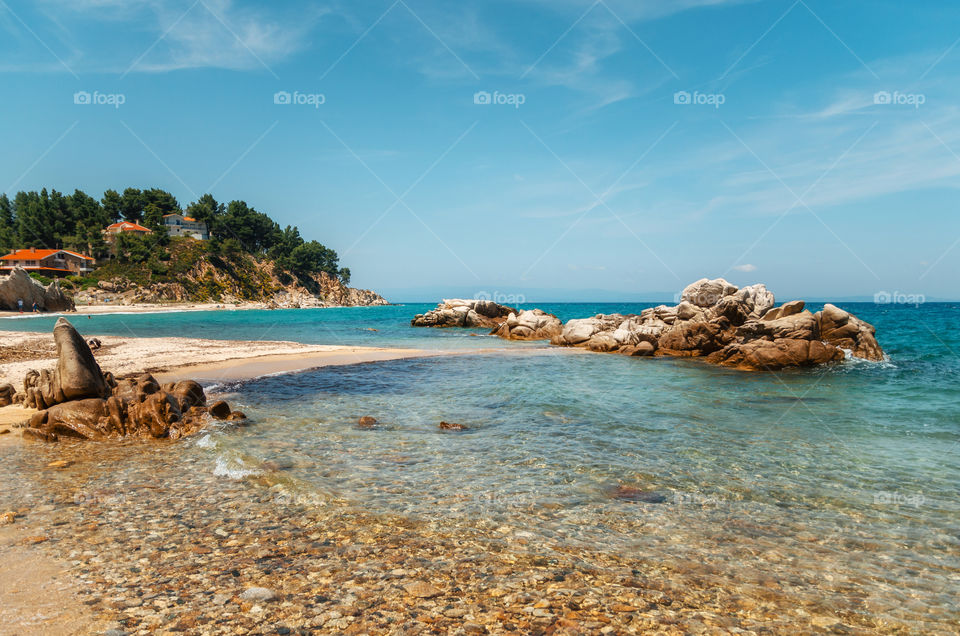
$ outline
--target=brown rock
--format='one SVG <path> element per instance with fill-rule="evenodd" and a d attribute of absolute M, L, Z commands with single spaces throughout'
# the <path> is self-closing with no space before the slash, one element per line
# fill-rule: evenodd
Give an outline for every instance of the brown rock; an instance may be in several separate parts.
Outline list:
<path fill-rule="evenodd" d="M 441 421 L 438 427 L 442 430 L 448 430 L 459 431 L 468 430 L 467 426 L 457 423 L 449 423 L 445 421 Z"/>
<path fill-rule="evenodd" d="M 875 327 L 857 318 L 845 311 L 831 304 L 826 304 L 823 310 L 815 315 L 819 325 L 821 336 L 823 340 L 839 348 L 851 351 L 853 356 L 869 360 L 878 361 L 883 360 L 884 354 L 875 337 Z"/>
<path fill-rule="evenodd" d="M 16 391 L 12 384 L 0 384 L 0 408 L 14 403 Z"/>
<path fill-rule="evenodd" d="M 418 598 L 432 598 L 443 594 L 442 590 L 439 589 L 429 583 L 421 581 L 416 581 L 403 586 L 408 595 Z"/>
<path fill-rule="evenodd" d="M 358 425 L 361 428 L 374 428 L 378 423 L 375 417 L 369 416 L 363 416 L 359 418 Z"/>
<path fill-rule="evenodd" d="M 231 410 L 227 402 L 221 400 L 216 402 L 209 407 L 208 411 L 210 415 L 219 420 L 225 420 L 229 417 Z"/>

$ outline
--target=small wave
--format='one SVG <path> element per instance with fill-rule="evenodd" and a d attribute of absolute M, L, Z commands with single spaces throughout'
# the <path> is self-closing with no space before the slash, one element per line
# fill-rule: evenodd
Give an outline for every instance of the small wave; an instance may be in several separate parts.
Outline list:
<path fill-rule="evenodd" d="M 217 445 L 216 441 L 214 441 L 211 435 L 207 434 L 198 439 L 195 444 L 198 448 L 215 448 Z"/>
<path fill-rule="evenodd" d="M 261 473 L 260 471 L 244 466 L 240 460 L 226 458 L 221 456 L 217 458 L 213 473 L 215 476 L 238 480 Z"/>
<path fill-rule="evenodd" d="M 841 349 L 845 355 L 845 366 L 849 366 L 852 368 L 868 368 L 897 369 L 897 365 L 893 362 L 888 354 L 884 353 L 882 360 L 878 361 L 869 360 L 855 356 L 851 350 L 847 349 Z"/>

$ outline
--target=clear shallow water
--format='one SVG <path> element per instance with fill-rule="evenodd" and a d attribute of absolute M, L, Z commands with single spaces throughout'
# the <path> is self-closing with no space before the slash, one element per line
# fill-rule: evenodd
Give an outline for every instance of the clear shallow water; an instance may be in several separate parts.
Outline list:
<path fill-rule="evenodd" d="M 246 429 L 220 429 L 166 450 L 228 483 L 246 479 L 251 489 L 271 487 L 277 499 L 324 507 L 332 502 L 378 514 L 400 514 L 446 529 L 463 529 L 506 540 L 524 537 L 536 551 L 593 549 L 657 561 L 749 591 L 771 578 L 785 583 L 796 602 L 815 602 L 825 611 L 893 617 L 915 627 L 950 624 L 960 618 L 955 599 L 960 595 L 960 412 L 959 305 L 930 304 L 919 307 L 846 305 L 874 325 L 891 360 L 883 363 L 858 362 L 812 371 L 754 374 L 719 369 L 692 361 L 597 355 L 469 336 L 465 331 L 411 329 L 408 318 L 429 306 L 94 317 L 85 332 L 299 340 L 306 342 L 452 348 L 510 347 L 517 355 L 476 354 L 330 368 L 257 380 L 226 387 L 229 396 L 256 424 Z M 543 305 L 565 319 L 615 311 L 637 311 L 644 306 Z M 643 490 L 655 503 L 625 501 L 612 496 L 619 484 Z M 52 319 L 2 321 L 2 328 L 49 330 Z M 361 415 L 376 416 L 382 426 L 366 431 L 354 426 Z M 441 419 L 470 426 L 460 433 L 438 431 Z"/>

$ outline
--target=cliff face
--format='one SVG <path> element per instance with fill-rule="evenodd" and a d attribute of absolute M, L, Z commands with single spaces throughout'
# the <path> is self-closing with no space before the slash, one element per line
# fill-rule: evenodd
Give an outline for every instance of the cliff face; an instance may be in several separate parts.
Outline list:
<path fill-rule="evenodd" d="M 127 274 L 121 270 L 104 268 L 103 274 L 96 287 L 75 292 L 74 300 L 79 304 L 120 304 L 182 302 L 220 302 L 224 303 L 257 302 L 279 308 L 386 305 L 390 303 L 374 292 L 347 287 L 338 279 L 324 272 L 307 277 L 297 278 L 278 272 L 271 262 L 244 257 L 229 262 L 215 257 L 198 259 L 188 268 L 183 268 L 173 276 L 164 276 L 162 280 L 154 280 L 154 276 L 144 277 L 141 272 Z"/>

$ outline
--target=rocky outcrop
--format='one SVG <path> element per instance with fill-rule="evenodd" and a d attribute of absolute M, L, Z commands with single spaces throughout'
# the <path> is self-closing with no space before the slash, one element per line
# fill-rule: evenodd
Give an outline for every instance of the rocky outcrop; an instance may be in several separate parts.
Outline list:
<path fill-rule="evenodd" d="M 519 314 L 510 313 L 505 320 L 492 330 L 491 334 L 512 340 L 548 340 L 558 335 L 562 329 L 562 322 L 555 315 L 546 313 L 539 309 L 521 311 Z"/>
<path fill-rule="evenodd" d="M 444 299 L 436 308 L 424 314 L 419 314 L 411 320 L 411 325 L 417 327 L 444 327 L 486 328 L 490 329 L 498 327 L 510 316 L 518 313 L 515 309 L 486 300 Z"/>
<path fill-rule="evenodd" d="M 722 279 L 703 279 L 688 286 L 681 295 L 679 304 L 673 307 L 664 305 L 644 310 L 638 315 L 603 315 L 568 321 L 551 342 L 556 345 L 581 347 L 598 352 L 612 352 L 635 356 L 652 356 L 697 357 L 716 364 L 747 370 L 774 370 L 823 364 L 844 360 L 846 350 L 853 356 L 870 360 L 882 360 L 883 352 L 875 338 L 875 328 L 831 304 L 816 314 L 804 310 L 804 301 L 792 301 L 776 308 L 774 295 L 762 284 L 739 288 Z"/>
<path fill-rule="evenodd" d="M 103 373 L 83 339 L 67 320 L 60 318 L 55 326 L 54 337 L 57 345 L 58 361 L 55 370 L 29 371 L 24 381 L 24 392 L 16 394 L 13 399 L 27 407 L 41 409 L 30 420 L 24 432 L 25 436 L 51 441 L 64 437 L 99 440 L 133 437 L 156 439 L 177 439 L 203 428 L 208 421 L 205 392 L 198 383 L 188 380 L 160 385 L 151 374 L 115 379 L 110 372 Z M 212 407 L 218 419 L 236 420 L 245 417 L 238 412 L 232 412 L 225 402 L 219 402 Z"/>
<path fill-rule="evenodd" d="M 24 381 L 25 406 L 42 410 L 67 401 L 89 398 L 104 398 L 110 393 L 104 376 L 89 347 L 81 336 L 65 318 L 59 318 L 54 328 L 54 339 L 57 349 L 58 363 L 52 371 L 45 369 L 38 373 L 30 371 Z"/>
<path fill-rule="evenodd" d="M 222 261 L 218 266 L 207 258 L 200 258 L 174 282 L 157 282 L 141 285 L 121 276 L 98 282 L 97 287 L 76 291 L 75 300 L 80 305 L 109 303 L 115 305 L 199 302 L 221 302 L 227 304 L 254 302 L 264 303 L 272 308 L 304 308 L 387 305 L 389 301 L 372 291 L 348 287 L 340 279 L 325 272 L 306 277 L 281 276 L 270 262 L 245 256 L 231 266 Z"/>
<path fill-rule="evenodd" d="M 74 310 L 74 301 L 62 291 L 57 280 L 53 280 L 46 288 L 38 281 L 32 278 L 24 269 L 17 267 L 8 275 L 0 277 L 0 309 L 14 311 L 18 309 L 17 299 L 23 300 L 23 311 L 30 311 L 35 302 L 42 311 L 60 312 Z"/>
<path fill-rule="evenodd" d="M 882 360 L 884 356 L 883 352 L 876 340 L 874 327 L 849 313 L 831 304 L 826 304 L 823 310 L 815 315 L 823 340 L 835 346 L 849 351 L 855 357 L 876 361 Z"/>

